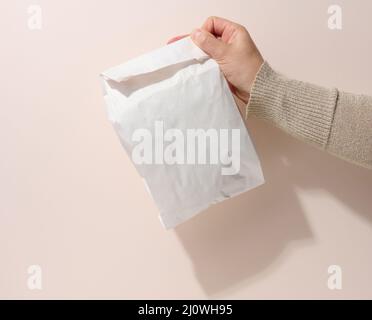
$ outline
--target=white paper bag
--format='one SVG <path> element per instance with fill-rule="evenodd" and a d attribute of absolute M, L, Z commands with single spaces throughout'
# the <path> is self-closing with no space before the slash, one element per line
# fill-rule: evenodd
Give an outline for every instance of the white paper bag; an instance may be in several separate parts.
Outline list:
<path fill-rule="evenodd" d="M 159 217 L 165 228 L 172 228 L 190 218 L 212 204 L 239 194 L 262 184 L 264 180 L 258 157 L 226 81 L 219 69 L 218 65 L 194 44 L 190 38 L 186 38 L 127 62 L 102 73 L 105 100 L 107 105 L 108 117 L 113 124 L 123 146 L 142 177 L 160 212 Z"/>

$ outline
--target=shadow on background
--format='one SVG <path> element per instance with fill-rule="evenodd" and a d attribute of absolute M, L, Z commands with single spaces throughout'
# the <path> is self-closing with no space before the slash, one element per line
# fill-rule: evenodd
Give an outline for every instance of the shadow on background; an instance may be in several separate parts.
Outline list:
<path fill-rule="evenodd" d="M 303 246 L 311 244 L 315 240 L 295 192 L 295 188 L 320 190 L 324 189 L 372 223 L 372 201 L 370 193 L 372 189 L 372 171 L 355 166 L 290 137 L 279 130 L 262 122 L 255 120 L 249 124 L 251 135 L 260 157 L 266 182 L 263 186 L 213 206 L 201 214 L 176 228 L 175 232 L 192 260 L 197 278 L 206 293 L 211 295 L 238 285 L 243 281 L 255 281 L 272 270 L 290 244 L 295 241 Z"/>

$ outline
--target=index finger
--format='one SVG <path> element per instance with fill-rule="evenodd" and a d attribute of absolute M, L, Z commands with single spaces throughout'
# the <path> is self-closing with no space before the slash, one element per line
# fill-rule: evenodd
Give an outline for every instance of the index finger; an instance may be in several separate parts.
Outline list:
<path fill-rule="evenodd" d="M 214 16 L 210 16 L 205 22 L 202 27 L 202 29 L 204 29 L 216 36 L 218 37 L 222 37 L 223 38 L 224 33 L 229 30 L 234 29 L 238 26 L 237 24 L 233 22 L 226 19 Z"/>

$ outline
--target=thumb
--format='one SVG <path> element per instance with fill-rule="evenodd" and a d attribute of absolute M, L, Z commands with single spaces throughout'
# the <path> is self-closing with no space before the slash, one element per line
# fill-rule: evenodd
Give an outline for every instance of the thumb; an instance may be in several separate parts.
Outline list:
<path fill-rule="evenodd" d="M 192 32 L 191 37 L 195 44 L 212 58 L 216 60 L 222 58 L 224 52 L 227 45 L 207 31 L 202 29 L 197 29 Z"/>

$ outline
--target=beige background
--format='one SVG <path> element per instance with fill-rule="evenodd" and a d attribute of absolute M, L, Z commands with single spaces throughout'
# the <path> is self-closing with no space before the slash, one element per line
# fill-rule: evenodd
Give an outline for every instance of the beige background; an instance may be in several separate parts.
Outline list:
<path fill-rule="evenodd" d="M 156 1 L 96 0 L 39 0 L 35 1 L 3 0 L 0 5 L 1 72 L 0 109 L 0 297 L 7 298 L 363 298 L 372 298 L 372 172 L 349 164 L 294 140 L 278 130 L 256 120 L 249 120 L 249 126 L 260 156 L 267 183 L 258 189 L 215 206 L 173 231 L 165 232 L 157 219 L 157 211 L 134 168 L 125 154 L 106 116 L 98 74 L 103 70 L 161 45 L 170 37 L 190 31 L 210 15 L 219 15 L 242 23 L 249 29 L 266 59 L 278 70 L 293 77 L 358 93 L 372 94 L 372 48 L 371 1 L 226 0 L 222 1 L 160 0 Z M 327 28 L 327 6 L 335 2 L 343 7 L 343 31 L 332 31 Z M 43 8 L 43 30 L 31 32 L 27 27 L 27 6 L 37 3 Z M 332 264 L 341 265 L 343 272 L 343 291 L 332 291 L 327 288 L 327 267 Z M 32 291 L 27 288 L 27 267 L 33 264 L 41 265 L 43 272 L 43 291 Z"/>

